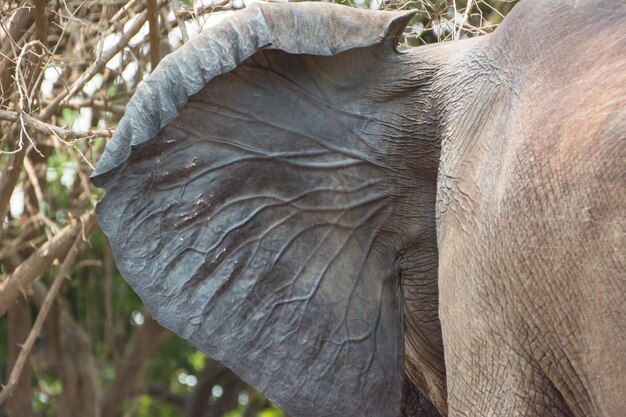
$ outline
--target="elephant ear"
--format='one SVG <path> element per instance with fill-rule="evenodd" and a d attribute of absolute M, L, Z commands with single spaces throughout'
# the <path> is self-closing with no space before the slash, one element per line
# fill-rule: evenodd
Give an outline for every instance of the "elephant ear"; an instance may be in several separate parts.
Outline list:
<path fill-rule="evenodd" d="M 389 136 L 403 96 L 389 85 L 398 77 L 399 58 L 394 45 L 411 14 L 362 11 L 335 5 L 303 4 L 255 4 L 212 27 L 166 58 L 137 91 L 91 179 L 107 192 L 96 208 L 100 224 L 110 240 L 119 269 L 159 322 L 223 363 L 294 417 L 324 416 L 397 417 L 404 371 L 402 303 L 390 245 L 392 208 L 391 173 L 382 160 L 381 134 Z"/>

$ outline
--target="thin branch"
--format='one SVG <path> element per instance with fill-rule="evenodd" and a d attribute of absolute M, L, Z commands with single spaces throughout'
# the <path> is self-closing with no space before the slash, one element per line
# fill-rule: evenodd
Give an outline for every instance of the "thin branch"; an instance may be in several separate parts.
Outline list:
<path fill-rule="evenodd" d="M 97 110 L 115 113 L 119 115 L 123 114 L 125 111 L 125 104 L 115 104 L 111 102 L 100 99 L 92 98 L 84 99 L 75 97 L 70 99 L 65 103 L 63 103 L 59 106 L 62 108 L 70 108 L 75 110 L 79 110 L 85 107 L 90 107 Z M 48 104 L 48 101 L 42 100 L 42 104 Z"/>
<path fill-rule="evenodd" d="M 56 375 L 59 379 L 63 388 L 62 393 L 55 398 L 58 403 L 57 415 L 65 417 L 96 417 L 99 405 L 98 373 L 91 339 L 81 324 L 75 320 L 71 312 L 71 307 L 61 293 L 51 308 L 46 321 L 46 350 L 45 355 Z M 28 297 L 39 310 L 42 306 L 49 289 L 43 282 L 39 281 L 32 284 Z M 71 268 L 76 273 L 76 264 Z"/>
<path fill-rule="evenodd" d="M 133 339 L 119 365 L 115 376 L 108 385 L 102 397 L 102 404 L 101 417 L 111 417 L 115 415 L 126 400 L 134 395 L 139 381 L 139 377 L 147 365 L 155 350 L 169 333 L 154 320 L 145 309 L 141 311 L 145 318 L 143 325 L 138 326 Z"/>
<path fill-rule="evenodd" d="M 49 119 L 58 109 L 63 100 L 74 95 L 83 88 L 88 81 L 92 79 L 95 75 L 103 70 L 106 65 L 114 56 L 125 48 L 134 35 L 136 35 L 147 20 L 147 12 L 144 12 L 137 16 L 133 23 L 114 46 L 108 50 L 103 52 L 101 56 L 80 76 L 68 90 L 66 90 L 53 99 L 50 104 L 41 111 L 39 118 L 45 120 Z"/>
<path fill-rule="evenodd" d="M 185 398 L 182 396 L 172 392 L 166 387 L 164 386 L 152 383 L 153 384 L 147 384 L 146 390 L 148 395 L 155 397 L 163 401 L 165 401 L 175 406 L 182 408 L 185 404 Z"/>
<path fill-rule="evenodd" d="M 27 339 L 32 325 L 31 308 L 30 304 L 27 299 L 21 299 L 14 303 L 8 313 L 7 336 L 7 354 L 6 358 L 7 372 L 14 367 L 21 352 L 21 347 Z M 27 361 L 22 370 L 22 376 L 18 381 L 13 391 L 13 395 L 9 397 L 4 405 L 7 416 L 33 417 L 32 397 L 33 393 L 32 379 L 32 366 Z"/>
<path fill-rule="evenodd" d="M 129 0 L 125 5 L 121 7 L 118 11 L 110 20 L 112 22 L 117 22 L 119 18 L 120 20 L 124 14 L 128 14 L 131 10 L 136 4 L 138 0 Z"/>
<path fill-rule="evenodd" d="M 85 132 L 78 132 L 62 128 L 42 121 L 36 118 L 24 113 L 20 115 L 18 112 L 0 109 L 0 120 L 15 121 L 21 121 L 23 125 L 45 135 L 51 135 L 64 142 L 97 137 L 111 137 L 113 132 L 113 128 L 100 130 L 89 130 Z"/>
<path fill-rule="evenodd" d="M 36 70 L 36 65 L 32 64 L 29 60 L 25 58 L 30 51 L 34 55 L 40 58 L 37 52 L 31 50 L 44 48 L 39 39 L 25 44 L 22 48 L 16 62 L 14 79 L 18 95 L 17 105 L 20 111 L 18 114 L 19 128 L 19 138 L 17 144 L 17 149 L 9 151 L 1 151 L 1 153 L 14 154 L 21 152 L 24 146 L 24 137 L 25 135 L 35 150 L 37 150 L 35 143 L 25 129 L 22 119 L 23 115 L 30 111 L 30 107 L 31 101 L 27 100 L 29 87 L 26 82 L 26 73 L 30 72 L 22 69 L 22 61 L 25 60 L 29 69 Z"/>
<path fill-rule="evenodd" d="M 192 394 L 187 397 L 186 403 L 183 415 L 185 417 L 191 417 L 205 415 L 205 412 L 209 405 L 206 400 L 210 395 L 212 387 L 223 380 L 228 379 L 231 375 L 231 371 L 220 363 L 209 360 L 200 374 L 196 385 Z"/>
<path fill-rule="evenodd" d="M 14 239 L 9 241 L 8 239 L 2 242 L 4 247 L 0 248 L 0 264 L 6 259 L 14 256 L 21 251 L 25 250 L 26 248 L 33 247 L 40 238 L 39 236 L 29 239 L 24 237 L 24 235 L 32 234 L 32 229 L 26 229 L 27 232 L 25 234 L 24 232 Z M 39 222 L 39 218 L 40 214 L 39 213 L 27 220 Z M 25 229 L 23 225 L 22 227 L 23 231 Z"/>
<path fill-rule="evenodd" d="M 105 322 L 104 327 L 105 331 L 104 336 L 104 346 L 105 356 L 106 358 L 111 350 L 112 352 L 114 361 L 117 362 L 117 351 L 112 347 L 116 346 L 115 321 L 113 298 L 114 272 L 114 261 L 112 251 L 108 239 L 104 238 L 105 242 L 103 244 L 103 283 L 103 299 L 105 315 Z"/>
<path fill-rule="evenodd" d="M 33 166 L 28 157 L 24 158 L 24 169 L 34 190 L 38 206 L 38 219 L 48 227 L 45 230 L 48 239 L 52 238 L 54 234 L 58 233 L 59 229 L 57 225 L 48 218 L 45 214 L 45 200 L 38 177 Z"/>
<path fill-rule="evenodd" d="M 179 0 L 172 0 L 172 6 L 175 18 L 178 26 L 181 32 L 181 36 L 183 43 L 189 42 L 189 36 L 186 28 L 186 24 L 184 20 L 180 17 L 179 12 L 181 10 L 181 6 Z"/>
<path fill-rule="evenodd" d="M 4 169 L 0 174 L 0 223 L 4 219 L 9 207 L 10 199 L 16 186 L 22 171 L 23 162 L 27 151 L 27 147 L 22 147 L 18 152 L 10 155 L 9 160 Z M 15 142 L 15 137 L 19 135 L 19 128 L 15 126 L 9 130 L 7 137 L 9 141 Z M 3 233 L 3 229 L 0 224 L 0 239 Z"/>
<path fill-rule="evenodd" d="M 46 352 L 47 360 L 51 361 L 52 368 L 59 379 L 63 388 L 62 392 L 55 398 L 58 402 L 57 415 L 65 417 L 98 417 L 97 413 L 99 393 L 97 367 L 92 344 L 92 340 L 81 324 L 74 319 L 66 299 L 60 294 L 49 313 L 46 323 L 47 327 Z M 41 305 L 49 289 L 40 281 L 32 285 L 32 299 L 36 304 Z M 75 264 L 71 270 L 76 271 Z"/>
<path fill-rule="evenodd" d="M 82 236 L 81 232 L 87 237 L 95 225 L 95 217 L 92 211 L 82 215 L 80 220 L 68 225 L 64 228 L 51 240 L 47 242 L 20 265 L 16 269 L 10 276 L 0 282 L 0 317 L 3 315 L 15 299 L 19 296 L 20 292 L 25 291 L 52 263 L 56 259 L 62 257 L 76 236 Z"/>
<path fill-rule="evenodd" d="M 45 0 L 34 0 L 35 6 L 33 13 L 37 32 L 37 37 L 41 42 L 45 44 L 48 35 L 47 26 L 47 21 L 45 4 Z"/>
<path fill-rule="evenodd" d="M 180 27 L 181 23 L 178 19 L 179 16 L 190 16 L 194 18 L 207 14 L 210 14 L 215 12 L 239 10 L 245 8 L 245 4 L 238 5 L 234 4 L 232 0 L 219 0 L 207 5 L 202 6 L 194 10 L 179 9 L 181 7 L 177 7 L 173 0 L 172 5 L 173 3 L 174 8 L 174 13 L 177 18 L 177 22 Z"/>
<path fill-rule="evenodd" d="M 149 27 L 150 60 L 151 65 L 151 69 L 153 72 L 160 60 L 160 38 L 158 22 L 158 17 L 157 0 L 147 0 L 147 12 Z"/>
<path fill-rule="evenodd" d="M 70 269 L 74 262 L 79 252 L 82 241 L 82 237 L 79 233 L 75 238 L 69 251 L 58 271 L 31 330 L 26 340 L 11 372 L 7 384 L 0 393 L 0 405 L 2 405 L 11 394 L 18 382 L 20 375 L 36 339 L 38 338 L 49 311 L 66 277 L 69 276 Z"/>
<path fill-rule="evenodd" d="M 455 12 L 454 22 L 456 29 L 453 38 L 454 40 L 460 39 L 462 30 L 463 30 L 469 16 L 469 14 L 473 6 L 473 0 L 468 0 L 465 10 L 463 15 L 461 24 L 457 24 L 456 20 L 457 18 L 456 14 Z"/>
<path fill-rule="evenodd" d="M 24 35 L 28 32 L 34 21 L 34 16 L 30 8 L 25 7 L 21 7 L 14 11 L 7 29 L 4 21 L 0 20 L 0 28 L 2 29 L 0 35 L 0 94 L 0 103 L 2 103 L 11 96 L 7 93 L 10 87 L 11 79 L 11 68 L 14 64 L 12 57 L 18 56 L 15 52 L 19 47 L 18 43 L 23 41 Z"/>

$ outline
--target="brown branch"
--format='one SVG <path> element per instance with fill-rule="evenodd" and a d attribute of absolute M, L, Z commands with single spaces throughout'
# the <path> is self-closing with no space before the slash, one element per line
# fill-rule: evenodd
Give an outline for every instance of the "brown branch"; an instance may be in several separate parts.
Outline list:
<path fill-rule="evenodd" d="M 27 43 L 23 46 L 17 59 L 15 67 L 15 87 L 18 95 L 17 106 L 19 110 L 18 116 L 20 120 L 19 129 L 19 138 L 17 142 L 17 150 L 4 152 L 9 153 L 15 153 L 21 151 L 25 143 L 24 138 L 25 136 L 31 145 L 36 149 L 36 144 L 25 129 L 23 119 L 27 112 L 29 113 L 33 102 L 29 96 L 29 91 L 33 93 L 36 89 L 32 82 L 33 78 L 37 80 L 37 75 L 41 73 L 41 64 L 43 60 L 43 54 L 44 46 L 38 39 Z M 25 62 L 26 70 L 22 67 Z M 36 58 L 33 61 L 32 57 Z"/>
<path fill-rule="evenodd" d="M 97 137 L 111 137 L 114 129 L 95 130 L 91 130 L 84 132 L 77 132 L 49 124 L 27 114 L 22 114 L 20 119 L 20 113 L 12 111 L 0 109 L 0 120 L 5 120 L 14 122 L 22 120 L 23 125 L 45 135 L 51 135 L 56 137 L 63 141 L 74 141 L 79 139 L 83 139 Z"/>
<path fill-rule="evenodd" d="M 245 408 L 242 413 L 242 417 L 252 417 L 257 416 L 258 413 L 264 409 L 268 408 L 272 405 L 268 400 L 263 397 L 252 396 L 249 401 L 249 402 Z"/>
<path fill-rule="evenodd" d="M 151 69 L 153 72 L 160 60 L 160 37 L 158 23 L 158 17 L 157 0 L 147 0 L 147 15 L 149 26 L 150 61 L 151 65 Z"/>
<path fill-rule="evenodd" d="M 37 37 L 45 44 L 48 35 L 47 26 L 47 20 L 45 6 L 46 0 L 34 0 L 35 5 L 34 12 L 34 16 L 37 33 Z"/>
<path fill-rule="evenodd" d="M 73 318 L 68 305 L 64 297 L 59 296 L 46 321 L 49 346 L 46 352 L 54 370 L 60 381 L 63 389 L 58 399 L 57 415 L 65 417 L 98 417 L 100 391 L 98 370 L 93 350 L 92 340 L 83 327 Z M 45 295 L 47 292 L 43 283 L 39 282 L 32 286 L 34 292 L 41 292 L 42 286 Z M 73 268 L 75 271 L 76 263 Z"/>
<path fill-rule="evenodd" d="M 227 411 L 231 410 L 237 406 L 239 393 L 244 386 L 244 384 L 234 373 L 230 372 L 224 379 L 220 380 L 220 385 L 223 389 L 223 395 L 216 400 L 215 403 L 208 407 L 202 415 L 209 417 L 220 417 L 225 415 Z"/>
<path fill-rule="evenodd" d="M 1 239 L 3 249 L 0 249 L 0 263 L 4 268 L 6 274 L 12 273 L 24 260 L 37 249 L 37 243 L 42 241 L 38 228 L 40 223 L 40 213 L 20 218 L 20 228 L 19 235 L 11 239 L 8 236 Z"/>
<path fill-rule="evenodd" d="M 168 334 L 149 314 L 145 309 L 141 311 L 145 318 L 145 322 L 140 326 L 138 326 L 134 337 L 121 362 L 117 368 L 115 376 L 108 385 L 102 397 L 102 404 L 101 417 L 114 417 L 124 402 L 124 401 L 134 395 L 141 373 L 149 362 L 155 350 Z"/>
<path fill-rule="evenodd" d="M 37 204 L 37 210 L 30 210 L 31 215 L 34 214 L 37 219 L 46 226 L 45 232 L 48 239 L 53 238 L 52 233 L 58 233 L 59 229 L 57 225 L 45 215 L 44 206 L 45 208 L 45 199 L 37 173 L 33 165 L 27 156 L 24 160 L 24 169 L 28 177 L 33 192 L 34 190 L 35 197 Z"/>
<path fill-rule="evenodd" d="M 115 13 L 115 15 L 110 18 L 109 21 L 112 25 L 104 32 L 104 37 L 108 36 L 114 33 L 120 29 L 127 20 L 124 19 L 125 16 L 130 16 L 138 14 L 143 11 L 146 7 L 145 2 L 138 0 L 130 0 Z"/>
<path fill-rule="evenodd" d="M 27 147 L 23 146 L 23 141 L 22 139 L 23 129 L 11 128 L 8 135 L 9 143 L 13 143 L 18 145 L 17 151 L 12 152 L 9 161 L 0 178 L 0 238 L 3 232 L 3 228 L 2 223 L 9 205 L 10 198 L 19 179 L 24 158 L 27 152 Z M 38 75 L 42 70 L 41 65 L 41 60 L 35 63 L 28 63 L 25 69 L 21 67 L 21 60 L 25 55 L 28 49 L 27 43 L 20 53 L 17 61 L 15 65 L 15 81 L 14 86 L 17 87 L 20 98 L 19 106 L 23 106 L 21 89 L 28 90 L 33 85 L 26 85 L 23 79 L 25 74 L 33 76 L 37 79 Z M 29 28 L 33 14 L 29 12 L 28 16 L 18 15 L 22 21 L 20 25 L 28 23 Z M 46 34 L 41 34 L 42 30 L 39 26 L 41 22 L 37 20 L 37 27 L 38 33 L 44 37 L 38 39 L 35 43 L 45 42 Z M 43 2 L 37 0 L 36 13 L 40 15 L 45 13 L 45 9 L 42 12 Z M 13 25 L 9 32 L 5 35 L 13 41 L 12 36 L 18 35 L 20 27 L 15 28 L 16 33 L 11 33 L 13 29 Z M 9 64 L 13 64 L 6 59 L 2 62 Z M 8 70 L 12 65 L 9 65 L 2 70 Z M 22 76 L 22 84 L 20 84 L 20 73 Z M 4 98 L 4 86 L 2 92 Z"/>
<path fill-rule="evenodd" d="M 39 114 L 39 118 L 43 120 L 48 120 L 58 109 L 63 100 L 74 95 L 84 87 L 87 82 L 93 78 L 97 73 L 101 72 L 109 61 L 118 53 L 124 49 L 135 34 L 137 34 L 147 19 L 147 10 L 138 15 L 133 23 L 114 46 L 108 50 L 103 52 L 96 60 L 74 83 L 71 87 L 53 99 Z M 163 3 L 160 3 L 158 7 L 162 7 Z"/>
<path fill-rule="evenodd" d="M 21 41 L 32 25 L 34 21 L 34 16 L 30 8 L 22 6 L 13 11 L 8 29 L 0 20 L 0 26 L 2 29 L 0 36 L 0 104 L 5 104 L 3 103 L 11 97 L 8 92 L 13 81 L 11 76 L 14 63 L 12 50 L 17 49 L 17 44 Z"/>
<path fill-rule="evenodd" d="M 61 108 L 70 108 L 75 110 L 79 110 L 84 107 L 89 107 L 93 108 L 97 110 L 106 111 L 114 113 L 123 114 L 125 110 L 125 104 L 115 104 L 111 102 L 100 99 L 92 98 L 77 98 L 75 97 L 60 105 Z M 43 104 L 49 104 L 49 102 L 45 100 L 41 100 Z"/>
<path fill-rule="evenodd" d="M 161 400 L 169 403 L 180 408 L 184 406 L 185 402 L 185 398 L 170 391 L 167 387 L 160 385 L 152 383 L 147 385 L 146 390 L 148 395 L 155 397 Z"/>
<path fill-rule="evenodd" d="M 85 235 L 89 235 L 95 225 L 95 216 L 91 211 L 81 216 L 80 220 L 68 225 L 64 228 L 51 240 L 47 242 L 20 265 L 16 269 L 9 277 L 0 282 L 0 317 L 5 313 L 21 292 L 25 291 L 52 263 L 56 259 L 61 257 L 69 250 L 72 241 L 78 236 L 82 237 L 81 231 Z"/>
<path fill-rule="evenodd" d="M 14 367 L 21 351 L 20 346 L 26 341 L 29 334 L 29 330 L 32 326 L 31 309 L 29 302 L 25 299 L 21 299 L 14 303 L 8 313 L 7 348 L 7 354 L 6 373 L 9 374 Z M 14 395 L 8 397 L 5 405 L 6 411 L 9 417 L 32 417 L 33 413 L 32 404 L 32 371 L 30 363 L 25 363 L 21 376 L 14 390 Z"/>
<path fill-rule="evenodd" d="M 208 360 L 207 363 L 199 376 L 197 383 L 192 394 L 187 397 L 186 403 L 183 415 L 187 417 L 204 416 L 208 405 L 207 399 L 210 397 L 212 388 L 222 380 L 228 378 L 232 374 L 230 370 L 220 363 L 212 360 Z"/>
<path fill-rule="evenodd" d="M 79 252 L 83 237 L 82 235 L 77 234 L 68 253 L 58 271 L 30 332 L 15 363 L 8 380 L 7 384 L 0 393 L 0 406 L 4 403 L 11 394 L 13 390 L 16 386 L 27 359 L 34 344 L 40 333 L 49 311 L 66 277 L 69 276 L 70 269 L 73 264 Z"/>
<path fill-rule="evenodd" d="M 0 219 L 4 219 L 8 209 L 11 196 L 19 179 L 25 156 L 27 152 L 27 147 L 23 147 L 18 151 L 10 155 L 9 160 L 4 170 L 0 174 Z M 12 127 L 8 133 L 8 138 L 9 142 L 19 142 L 16 139 L 19 134 L 19 127 Z M 1 237 L 3 228 L 0 223 L 0 239 Z"/>
<path fill-rule="evenodd" d="M 29 237 L 32 235 L 32 228 L 28 228 L 25 233 L 21 233 L 18 237 L 12 240 L 6 239 L 3 243 L 4 247 L 0 249 L 0 264 L 3 264 L 5 260 L 16 256 L 19 252 L 31 247 L 34 247 L 36 243 L 40 238 L 40 235 L 33 238 Z M 39 214 L 34 216 L 37 222 L 39 221 Z M 32 218 L 28 220 L 32 220 Z"/>
<path fill-rule="evenodd" d="M 103 237 L 104 240 L 103 245 L 103 299 L 105 315 L 105 322 L 104 327 L 105 331 L 104 338 L 104 357 L 108 356 L 109 352 L 112 352 L 114 361 L 117 362 L 118 356 L 117 350 L 113 348 L 116 346 L 116 340 L 113 301 L 114 271 L 114 261 L 111 247 L 107 237 Z"/>
<path fill-rule="evenodd" d="M 176 17 L 189 16 L 194 17 L 198 17 L 205 14 L 209 14 L 214 12 L 229 11 L 237 10 L 245 8 L 245 4 L 240 6 L 234 4 L 232 0 L 220 0 L 207 5 L 202 6 L 194 10 L 179 9 L 174 11 Z M 176 7 L 173 1 L 173 5 L 176 9 Z M 181 22 L 178 22 L 179 27 Z"/>
<path fill-rule="evenodd" d="M 181 7 L 179 0 L 172 0 L 172 6 L 177 24 L 181 32 L 182 43 L 185 43 L 189 41 L 189 36 L 186 27 L 186 23 L 181 17 L 179 12 Z"/>
<path fill-rule="evenodd" d="M 93 417 L 98 416 L 99 404 L 99 378 L 91 340 L 82 326 L 73 318 L 68 304 L 60 294 L 50 310 L 46 324 L 46 347 L 38 354 L 45 355 L 44 363 L 50 364 L 60 381 L 63 389 L 58 399 L 57 415 L 65 417 Z M 32 285 L 29 297 L 36 307 L 40 309 L 50 289 L 39 280 Z"/>

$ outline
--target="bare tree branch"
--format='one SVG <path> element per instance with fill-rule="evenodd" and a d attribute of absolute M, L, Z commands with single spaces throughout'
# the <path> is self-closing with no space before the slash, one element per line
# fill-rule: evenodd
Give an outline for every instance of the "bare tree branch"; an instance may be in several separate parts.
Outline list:
<path fill-rule="evenodd" d="M 39 115 L 39 119 L 46 120 L 57 111 L 61 102 L 67 98 L 74 95 L 83 88 L 88 81 L 92 79 L 95 75 L 103 70 L 106 65 L 116 54 L 124 49 L 135 34 L 137 34 L 146 21 L 148 15 L 147 10 L 138 15 L 134 21 L 120 39 L 114 46 L 103 53 L 74 83 L 69 89 L 60 94 L 45 107 Z M 158 7 L 162 7 L 161 3 Z"/>
<path fill-rule="evenodd" d="M 155 350 L 168 334 L 149 314 L 146 309 L 142 310 L 145 320 L 143 324 L 136 329 L 135 336 L 116 370 L 116 374 L 107 387 L 103 395 L 102 404 L 101 417 L 113 417 L 125 401 L 135 394 L 140 375 L 144 369 Z"/>
<path fill-rule="evenodd" d="M 112 352 L 113 359 L 117 362 L 117 352 L 114 348 L 116 345 L 116 335 L 114 329 L 115 324 L 113 308 L 113 285 L 114 261 L 111 247 L 107 238 L 104 238 L 105 241 L 103 247 L 103 299 L 105 316 L 104 331 L 104 355 L 109 357 L 109 353 Z"/>
<path fill-rule="evenodd" d="M 45 6 L 46 0 L 34 0 L 35 7 L 34 10 L 34 17 L 37 35 L 37 37 L 44 45 L 48 36 L 47 25 L 47 20 Z"/>
<path fill-rule="evenodd" d="M 185 22 L 180 16 L 180 12 L 181 6 L 179 0 L 172 0 L 172 6 L 177 24 L 181 32 L 181 36 L 183 43 L 189 42 L 189 36 L 187 31 Z"/>
<path fill-rule="evenodd" d="M 58 399 L 59 405 L 57 416 L 65 417 L 90 417 L 99 416 L 100 401 L 99 376 L 91 339 L 83 327 L 73 318 L 68 305 L 60 295 L 49 311 L 45 332 L 47 336 L 45 354 L 47 360 L 60 379 L 63 389 Z M 48 287 L 40 281 L 33 283 L 29 298 L 40 309 L 49 291 Z M 75 264 L 73 270 L 77 270 Z"/>
<path fill-rule="evenodd" d="M 215 1 L 207 5 L 199 7 L 195 10 L 190 10 L 180 9 L 180 5 L 175 4 L 179 1 L 174 0 L 172 4 L 175 10 L 175 17 L 181 17 L 186 16 L 197 17 L 215 12 L 230 11 L 238 10 L 244 8 L 246 4 L 236 4 L 231 0 L 221 0 Z M 177 20 L 178 25 L 181 26 L 181 21 Z"/>
<path fill-rule="evenodd" d="M 71 141 L 96 137 L 111 137 L 114 129 L 115 128 L 99 130 L 91 130 L 84 132 L 77 132 L 49 124 L 29 115 L 25 114 L 20 115 L 19 113 L 12 111 L 0 109 L 0 120 L 6 120 L 15 122 L 21 120 L 25 126 L 45 135 L 52 135 L 63 141 Z"/>
<path fill-rule="evenodd" d="M 147 0 L 147 14 L 149 26 L 150 59 L 151 66 L 151 70 L 154 71 L 160 60 L 160 38 L 158 22 L 158 17 L 157 0 Z"/>
<path fill-rule="evenodd" d="M 223 365 L 212 360 L 209 360 L 202 371 L 192 394 L 188 397 L 185 405 L 184 414 L 185 417 L 203 416 L 205 413 L 209 405 L 207 400 L 210 396 L 212 388 L 221 380 L 226 377 L 230 377 L 231 371 Z"/>
<path fill-rule="evenodd" d="M 8 330 L 7 332 L 8 350 L 6 366 L 6 373 L 9 374 L 14 367 L 21 351 L 20 347 L 27 339 L 31 325 L 31 308 L 27 299 L 20 299 L 12 305 L 8 312 Z M 32 371 L 29 363 L 25 363 L 22 374 L 14 390 L 14 395 L 8 397 L 5 406 L 9 417 L 33 417 L 32 400 L 32 388 L 31 375 Z"/>
<path fill-rule="evenodd" d="M 116 113 L 119 115 L 123 114 L 125 110 L 125 104 L 119 104 L 93 98 L 89 99 L 83 99 L 74 97 L 68 100 L 67 102 L 60 105 L 60 108 L 70 108 L 75 110 L 79 110 L 82 108 L 89 108 Z M 41 102 L 44 104 L 50 103 L 44 100 Z"/>
<path fill-rule="evenodd" d="M 82 235 L 77 234 L 67 255 L 60 267 L 58 271 L 30 332 L 25 342 L 12 370 L 7 384 L 0 393 L 0 406 L 4 403 L 17 385 L 20 376 L 35 341 L 39 335 L 48 313 L 66 277 L 68 277 L 70 270 L 79 252 L 83 237 Z"/>
<path fill-rule="evenodd" d="M 160 385 L 156 384 L 147 384 L 146 389 L 148 394 L 155 397 L 181 408 L 185 405 L 185 398 L 172 392 L 165 386 Z"/>
<path fill-rule="evenodd" d="M 62 229 L 53 239 L 47 242 L 18 267 L 15 271 L 6 278 L 0 282 L 0 317 L 3 315 L 20 293 L 24 291 L 51 265 L 54 260 L 63 256 L 71 246 L 71 242 L 78 236 L 88 235 L 96 225 L 94 213 L 91 211 L 81 216 L 80 221 L 76 221 Z"/>
<path fill-rule="evenodd" d="M 6 100 L 10 98 L 10 94 L 7 94 L 11 81 L 12 68 L 14 64 L 12 57 L 15 57 L 12 52 L 13 49 L 22 39 L 34 22 L 34 17 L 30 8 L 25 7 L 25 1 L 23 1 L 21 6 L 14 13 L 7 27 L 0 21 L 1 32 L 0 41 L 0 105 L 3 105 Z"/>
<path fill-rule="evenodd" d="M 10 155 L 9 160 L 4 170 L 0 174 L 0 238 L 2 234 L 2 223 L 9 207 L 10 199 L 17 184 L 20 175 L 27 149 L 26 147 L 22 147 L 19 151 Z M 14 127 L 9 130 L 8 135 L 8 141 L 17 143 L 16 137 L 19 135 L 19 127 Z"/>
<path fill-rule="evenodd" d="M 95 417 L 99 416 L 101 390 L 100 389 L 98 369 L 93 352 L 92 339 L 82 325 L 73 318 L 64 299 L 59 297 L 50 313 L 47 323 L 48 338 L 50 343 L 49 355 L 53 361 L 53 368 L 58 376 L 63 388 L 59 398 L 58 415 L 64 417 Z M 38 281 L 33 288 L 37 291 L 44 285 Z"/>

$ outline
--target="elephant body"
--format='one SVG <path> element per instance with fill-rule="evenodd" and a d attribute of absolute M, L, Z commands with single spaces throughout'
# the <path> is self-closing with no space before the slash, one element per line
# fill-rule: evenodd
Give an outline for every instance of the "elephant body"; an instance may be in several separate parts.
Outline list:
<path fill-rule="evenodd" d="M 458 75 L 454 85 L 468 85 L 476 99 L 450 94 L 449 132 L 443 135 L 437 199 L 440 306 L 445 350 L 450 414 L 484 416 L 612 416 L 625 415 L 624 386 L 626 379 L 626 316 L 624 246 L 624 185 L 623 170 L 626 117 L 626 36 L 608 34 L 625 22 L 624 8 L 611 3 L 568 9 L 569 4 L 522 2 L 509 17 L 510 21 L 493 34 L 479 51 L 467 53 L 484 68 L 498 68 L 484 76 Z M 553 29 L 538 41 L 543 16 L 550 16 Z M 592 27 L 600 28 L 593 37 L 585 36 Z M 463 118 L 467 113 L 490 117 Z"/>
<path fill-rule="evenodd" d="M 624 280 L 623 166 L 626 125 L 626 7 L 611 1 L 525 1 L 518 5 L 493 35 L 396 52 L 396 41 L 412 13 L 372 12 L 325 4 L 256 4 L 211 28 L 165 59 L 135 94 L 92 179 L 107 192 L 97 209 L 99 221 L 110 239 L 118 267 L 159 321 L 225 364 L 295 417 L 322 416 L 626 416 L 626 397 L 617 394 L 626 384 L 626 284 Z"/>

